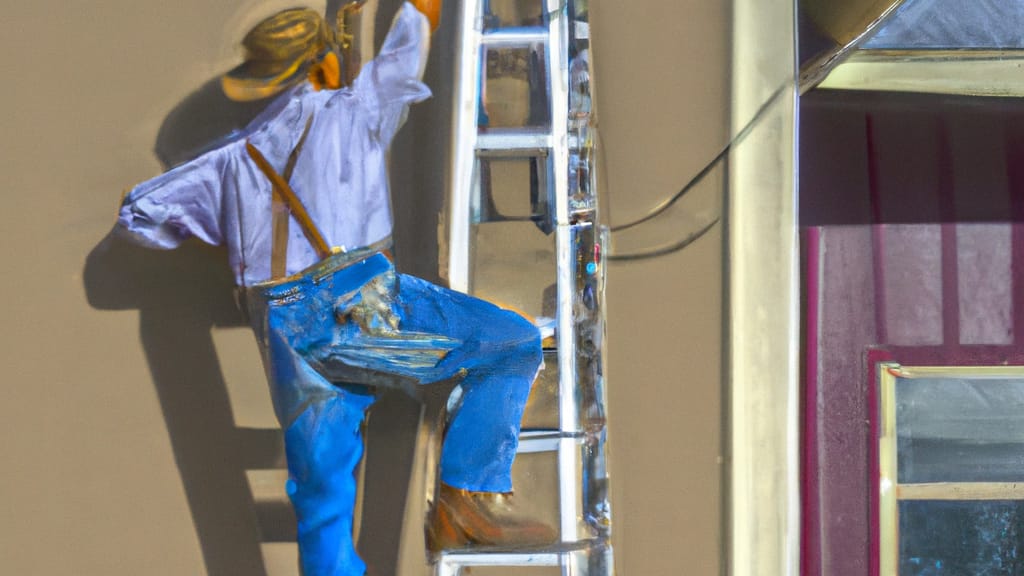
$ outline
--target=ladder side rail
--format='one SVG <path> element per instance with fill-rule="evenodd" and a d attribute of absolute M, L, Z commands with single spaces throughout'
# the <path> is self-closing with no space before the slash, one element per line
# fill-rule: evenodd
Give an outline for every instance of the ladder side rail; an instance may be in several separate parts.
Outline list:
<path fill-rule="evenodd" d="M 565 0 L 545 0 L 548 13 L 549 40 L 546 46 L 552 143 L 551 153 L 556 231 L 556 254 L 558 313 L 559 402 L 560 426 L 561 432 L 575 432 L 579 430 L 577 399 L 576 356 L 576 344 L 573 308 L 575 297 L 575 258 L 569 216 L 568 191 L 568 45 L 568 12 Z M 559 443 L 558 460 L 560 514 L 560 531 L 563 542 L 573 542 L 579 539 L 580 491 L 577 472 L 578 448 L 572 440 L 564 439 Z M 568 565 L 563 564 L 563 572 Z"/>
<path fill-rule="evenodd" d="M 454 91 L 452 157 L 452 184 L 447 223 L 449 232 L 448 261 L 448 286 L 455 290 L 468 293 L 470 289 L 471 197 L 475 190 L 474 181 L 476 169 L 477 115 L 480 104 L 481 60 L 481 38 L 482 18 L 479 0 L 467 0 L 461 3 L 455 76 L 457 84 Z"/>

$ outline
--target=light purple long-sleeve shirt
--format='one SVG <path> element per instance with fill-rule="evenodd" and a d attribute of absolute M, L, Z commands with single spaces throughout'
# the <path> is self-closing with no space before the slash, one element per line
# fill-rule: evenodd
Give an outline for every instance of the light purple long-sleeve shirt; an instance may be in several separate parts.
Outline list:
<path fill-rule="evenodd" d="M 276 170 L 281 173 L 311 114 L 314 118 L 289 183 L 330 246 L 350 250 L 380 242 L 391 236 L 392 224 L 386 162 L 387 149 L 404 118 L 408 104 L 426 99 L 431 93 L 421 80 L 429 42 L 429 22 L 411 4 L 406 3 L 397 14 L 379 55 L 364 66 L 351 88 L 316 91 L 306 82 L 281 95 L 234 140 L 137 186 L 126 196 L 117 223 L 135 241 L 149 247 L 167 249 L 177 247 L 185 238 L 196 237 L 210 244 L 226 244 L 237 284 L 250 285 L 271 278 L 272 228 L 272 186 L 245 150 L 246 139 L 258 148 Z M 319 258 L 294 218 L 290 219 L 286 273 L 293 274 L 315 263 Z"/>

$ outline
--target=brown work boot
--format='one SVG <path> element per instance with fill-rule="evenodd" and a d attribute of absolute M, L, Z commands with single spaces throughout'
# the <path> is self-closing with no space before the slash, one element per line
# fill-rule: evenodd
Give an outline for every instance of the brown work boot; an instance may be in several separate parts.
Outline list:
<path fill-rule="evenodd" d="M 427 533 L 428 548 L 433 552 L 449 549 L 463 548 L 471 545 L 516 548 L 536 547 L 555 543 L 559 537 L 552 527 L 516 515 L 510 511 L 509 495 L 497 493 L 477 492 L 460 489 L 441 483 L 438 499 L 433 508 Z"/>

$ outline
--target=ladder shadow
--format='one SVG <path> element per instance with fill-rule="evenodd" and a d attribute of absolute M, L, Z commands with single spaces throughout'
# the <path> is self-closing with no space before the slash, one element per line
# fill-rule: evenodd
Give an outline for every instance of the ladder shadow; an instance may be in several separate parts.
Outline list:
<path fill-rule="evenodd" d="M 83 276 L 87 298 L 91 306 L 100 310 L 139 310 L 139 332 L 207 570 L 209 576 L 266 575 L 259 544 L 261 535 L 243 466 L 246 460 L 284 458 L 280 440 L 267 436 L 262 443 L 239 442 L 241 433 L 235 428 L 227 390 L 210 331 L 217 326 L 241 326 L 241 318 L 231 296 L 232 281 L 223 263 L 224 251 L 190 242 L 176 251 L 155 251 L 138 247 L 113 234 L 103 239 L 88 255 Z"/>

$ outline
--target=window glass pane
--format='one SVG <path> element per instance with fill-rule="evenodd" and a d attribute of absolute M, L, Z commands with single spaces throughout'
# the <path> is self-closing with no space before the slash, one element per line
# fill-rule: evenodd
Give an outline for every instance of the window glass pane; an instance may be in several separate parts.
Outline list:
<path fill-rule="evenodd" d="M 996 0 L 906 0 L 893 16 L 883 23 L 878 32 L 864 43 L 863 47 L 870 49 L 920 49 L 965 48 L 1014 49 L 1024 48 L 1024 3 L 1018 1 Z"/>
<path fill-rule="evenodd" d="M 1024 501 L 902 501 L 899 505 L 900 523 L 899 576 L 936 576 L 945 575 L 1006 576 L 1024 574 Z"/>
<path fill-rule="evenodd" d="M 898 448 L 898 482 L 905 483 L 948 482 L 1003 482 L 1024 480 L 1024 379 L 899 378 L 896 385 Z"/>

